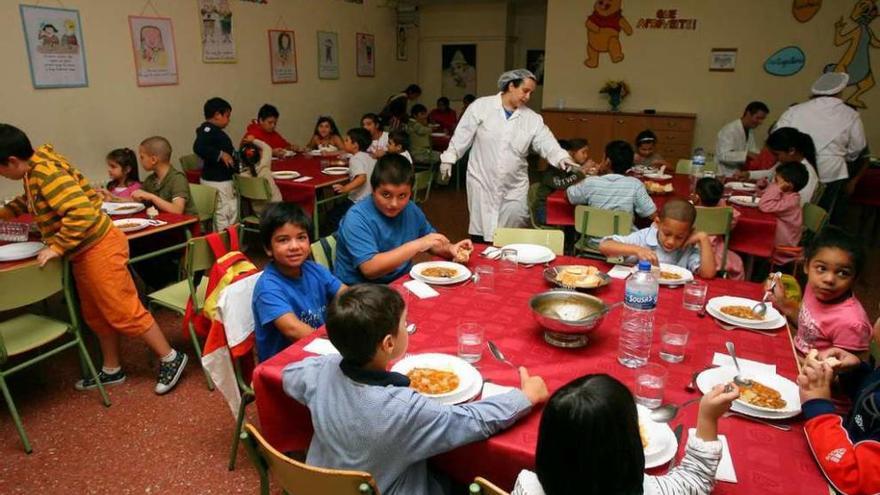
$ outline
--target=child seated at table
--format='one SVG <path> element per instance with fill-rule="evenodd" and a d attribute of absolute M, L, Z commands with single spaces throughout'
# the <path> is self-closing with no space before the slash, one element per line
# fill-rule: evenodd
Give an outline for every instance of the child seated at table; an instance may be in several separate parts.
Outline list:
<path fill-rule="evenodd" d="M 816 170 L 816 151 L 812 138 L 807 134 L 790 127 L 776 129 L 768 136 L 765 146 L 774 158 L 773 164 L 765 169 L 742 171 L 735 172 L 734 177 L 738 180 L 757 180 L 759 188 L 764 188 L 775 180 L 775 174 L 779 164 L 786 162 L 799 162 L 803 163 L 808 174 L 807 184 L 799 192 L 801 199 L 801 205 L 812 202 L 813 197 L 819 183 L 819 179 Z"/>
<path fill-rule="evenodd" d="M 663 158 L 656 150 L 656 146 L 657 138 L 654 132 L 650 130 L 644 130 L 637 135 L 635 142 L 635 148 L 636 152 L 634 158 L 634 164 L 637 165 L 654 168 L 668 167 L 668 163 Z"/>
<path fill-rule="evenodd" d="M 465 261 L 473 246 L 469 238 L 453 244 L 444 236 L 436 232 L 418 206 L 410 202 L 414 179 L 414 169 L 402 156 L 389 154 L 378 161 L 371 177 L 372 195 L 366 200 L 358 202 L 343 218 L 337 233 L 337 252 L 334 273 L 345 283 L 350 285 L 362 282 L 389 283 L 409 271 L 412 258 L 423 251 L 433 255 Z"/>
<path fill-rule="evenodd" d="M 426 107 L 420 104 L 415 104 L 411 110 L 411 117 L 408 122 L 406 130 L 410 137 L 410 150 L 413 158 L 416 163 L 427 165 L 433 165 L 440 162 L 440 153 L 432 149 L 431 136 L 432 131 L 428 124 L 427 118 L 428 114 Z"/>
<path fill-rule="evenodd" d="M 698 180 L 695 187 L 695 192 L 692 198 L 695 206 L 708 208 L 727 207 L 726 201 L 722 198 L 724 190 L 723 184 L 716 178 L 705 177 Z M 744 280 L 744 265 L 740 256 L 728 248 L 726 263 L 722 269 L 722 260 L 724 253 L 724 240 L 722 236 L 710 236 L 710 241 L 714 251 L 716 267 L 724 270 L 727 278 L 734 280 Z M 736 209 L 732 208 L 732 216 L 729 228 L 732 231 L 736 224 L 741 213 Z"/>
<path fill-rule="evenodd" d="M 811 242 L 805 251 L 807 281 L 800 305 L 786 298 L 782 287 L 778 283 L 771 298 L 775 306 L 792 321 L 797 321 L 797 331 L 794 341 L 795 346 L 800 353 L 805 354 L 812 348 L 823 350 L 834 346 L 861 355 L 869 349 L 871 326 L 867 314 L 853 292 L 853 288 L 864 267 L 866 254 L 864 245 L 859 239 L 839 228 L 828 225 Z"/>
<path fill-rule="evenodd" d="M 800 242 L 803 223 L 803 211 L 799 192 L 808 182 L 808 173 L 803 163 L 797 162 L 785 162 L 776 167 L 774 182 L 769 185 L 761 196 L 758 205 L 760 211 L 776 215 L 776 228 L 774 244 L 777 247 L 796 247 Z M 772 257 L 773 262 L 778 265 L 784 265 L 799 258 L 800 253 L 784 249 L 774 249 Z"/>
<path fill-rule="evenodd" d="M 171 165 L 172 148 L 167 139 L 160 136 L 153 136 L 141 142 L 138 152 L 140 161 L 145 170 L 151 173 L 143 181 L 141 189 L 132 193 L 131 198 L 137 201 L 148 202 L 161 212 L 180 214 L 196 215 L 197 211 L 193 202 L 188 182 L 185 174 Z"/>
<path fill-rule="evenodd" d="M 296 146 L 287 141 L 281 134 L 277 132 L 276 128 L 280 114 L 275 106 L 269 104 L 265 104 L 259 109 L 257 118 L 249 124 L 242 140 L 242 144 L 247 143 L 246 138 L 250 136 L 255 139 L 258 139 L 269 145 L 272 150 L 272 154 L 279 157 L 284 156 L 287 152 L 296 150 Z"/>
<path fill-rule="evenodd" d="M 217 207 L 215 213 L 215 225 L 218 230 L 222 230 L 236 222 L 238 217 L 238 204 L 233 184 L 232 178 L 236 168 L 236 164 L 233 156 L 235 151 L 231 140 L 223 129 L 228 126 L 231 116 L 231 105 L 221 98 L 215 97 L 206 101 L 203 108 L 205 120 L 196 130 L 196 138 L 193 145 L 193 152 L 200 157 L 204 164 L 200 181 L 204 185 L 210 186 L 218 191 Z"/>
<path fill-rule="evenodd" d="M 458 120 L 455 110 L 450 108 L 450 100 L 446 97 L 439 97 L 436 102 L 437 107 L 428 114 L 428 122 L 439 125 L 439 129 L 448 134 L 453 134 Z"/>
<path fill-rule="evenodd" d="M 370 154 L 373 158 L 377 159 L 384 155 L 387 150 L 388 142 L 388 133 L 383 130 L 381 120 L 377 114 L 373 113 L 366 113 L 361 119 L 361 127 L 369 132 L 371 139 L 371 143 L 369 147 L 363 150 Z"/>
<path fill-rule="evenodd" d="M 406 131 L 399 129 L 389 132 L 388 150 L 387 148 L 388 153 L 397 154 L 407 159 L 412 165 L 413 159 L 409 151 L 410 147 L 410 141 L 409 136 Z"/>
<path fill-rule="evenodd" d="M 695 435 L 689 435 L 684 456 L 679 465 L 662 476 L 646 475 L 643 439 L 634 397 L 624 384 L 607 374 L 590 374 L 576 379 L 554 392 L 543 411 L 535 455 L 535 472 L 524 470 L 519 474 L 512 495 L 578 494 L 625 494 L 666 495 L 709 494 L 715 485 L 715 474 L 721 459 L 723 446 L 717 435 L 718 421 L 740 394 L 732 383 L 728 392 L 723 385 L 716 385 L 700 401 Z"/>
<path fill-rule="evenodd" d="M 98 191 L 102 196 L 104 201 L 113 202 L 123 202 L 130 201 L 132 192 L 141 188 L 139 177 L 137 158 L 133 150 L 126 148 L 112 150 L 106 157 L 108 175 L 110 179 L 106 186 Z"/>
<path fill-rule="evenodd" d="M 335 122 L 330 116 L 322 116 L 318 118 L 311 138 L 306 146 L 307 149 L 314 150 L 323 148 L 333 150 L 342 150 L 344 146 L 342 138 Z"/>
<path fill-rule="evenodd" d="M 406 328 L 406 309 L 399 293 L 385 285 L 361 284 L 350 288 L 335 298 L 328 306 L 326 324 L 328 337 L 340 354 L 308 358 L 289 365 L 282 372 L 284 393 L 309 408 L 314 429 L 306 460 L 310 466 L 363 471 L 373 474 L 382 495 L 420 495 L 444 493 L 440 483 L 428 469 L 427 459 L 470 443 L 482 440 L 510 426 L 547 398 L 548 391 L 542 378 L 529 375 L 525 368 L 519 368 L 520 388 L 482 400 L 456 405 L 447 405 L 416 392 L 406 375 L 387 371 L 389 363 L 406 355 L 409 338 Z"/>
<path fill-rule="evenodd" d="M 340 221 L 349 209 L 356 203 L 370 195 L 371 189 L 369 178 L 377 161 L 370 155 L 363 151 L 369 147 L 371 140 L 368 130 L 360 128 L 353 128 L 348 131 L 343 143 L 343 149 L 352 155 L 349 161 L 348 176 L 350 181 L 345 184 L 335 184 L 331 187 L 335 193 L 349 195 L 346 199 L 338 200 L 336 205 L 328 214 L 328 224 L 330 232 L 335 231 Z"/>
<path fill-rule="evenodd" d="M 252 309 L 256 326 L 256 345 L 259 362 L 265 361 L 297 340 L 310 334 L 324 323 L 325 311 L 329 302 L 347 288 L 327 268 L 309 259 L 310 245 L 311 220 L 298 205 L 291 203 L 271 203 L 262 215 L 260 223 L 260 238 L 265 252 L 271 261 L 264 266 L 262 274 L 254 287 Z"/>
<path fill-rule="evenodd" d="M 567 188 L 566 195 L 570 203 L 575 205 L 582 204 L 608 210 L 617 210 L 631 213 L 635 216 L 647 218 L 656 215 L 656 207 L 642 182 L 638 179 L 626 175 L 633 165 L 633 148 L 626 142 L 618 140 L 607 144 L 605 150 L 605 157 L 599 168 L 599 176 L 589 178 Z"/>
<path fill-rule="evenodd" d="M 104 362 L 97 378 L 104 385 L 123 383 L 127 378 L 120 365 L 119 335 L 141 338 L 160 360 L 158 380 L 154 390 L 158 394 L 166 394 L 176 385 L 187 362 L 187 356 L 171 347 L 154 319 L 141 303 L 128 267 L 128 240 L 100 208 L 102 201 L 84 176 L 50 145 L 43 145 L 34 150 L 26 134 L 16 127 L 0 123 L 0 175 L 11 180 L 23 180 L 27 192 L 0 208 L 0 219 L 6 220 L 28 213 L 32 214 L 46 246 L 37 254 L 37 262 L 42 266 L 54 258 L 68 256 L 76 286 L 83 320 L 97 336 Z M 76 390 L 94 389 L 98 383 L 91 376 L 75 383 Z"/>
<path fill-rule="evenodd" d="M 568 140 L 558 140 L 561 147 L 568 152 L 573 161 L 584 168 L 564 171 L 556 167 L 548 166 L 542 173 L 540 182 L 536 192 L 534 208 L 536 221 L 541 224 L 546 224 L 546 205 L 547 199 L 554 191 L 565 189 L 582 180 L 586 177 L 585 168 L 597 169 L 597 165 L 589 159 L 589 145 L 586 139 L 577 138 Z"/>
<path fill-rule="evenodd" d="M 664 204 L 657 221 L 649 227 L 625 236 L 617 235 L 604 238 L 599 245 L 600 252 L 606 257 L 625 256 L 628 263 L 634 263 L 638 260 L 646 260 L 657 266 L 662 263 L 683 267 L 705 279 L 715 278 L 716 272 L 715 257 L 709 237 L 706 233 L 694 230 L 693 226 L 696 218 L 696 209 L 692 204 L 682 198 L 672 198 Z"/>

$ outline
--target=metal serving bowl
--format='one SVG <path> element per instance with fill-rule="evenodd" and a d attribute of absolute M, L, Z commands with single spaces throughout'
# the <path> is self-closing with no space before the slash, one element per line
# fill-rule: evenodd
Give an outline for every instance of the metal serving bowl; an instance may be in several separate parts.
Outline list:
<path fill-rule="evenodd" d="M 552 345 L 560 347 L 581 347 L 586 345 L 588 341 L 587 334 L 591 333 L 602 321 L 609 308 L 602 300 L 597 297 L 572 290 L 563 290 L 555 289 L 532 296 L 529 303 L 533 316 L 538 324 L 543 328 L 545 341 Z"/>

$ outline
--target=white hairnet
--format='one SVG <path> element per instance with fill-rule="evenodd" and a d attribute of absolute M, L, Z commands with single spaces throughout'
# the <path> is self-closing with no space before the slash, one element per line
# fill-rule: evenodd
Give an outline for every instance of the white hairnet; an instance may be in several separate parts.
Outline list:
<path fill-rule="evenodd" d="M 526 69 L 515 69 L 503 73 L 498 80 L 498 86 L 500 91 L 505 91 L 509 83 L 516 80 L 520 80 L 531 79 L 537 81 L 536 76 L 530 71 Z"/>
<path fill-rule="evenodd" d="M 838 94 L 845 89 L 849 81 L 849 76 L 847 73 L 837 72 L 828 72 L 823 74 L 813 83 L 811 90 L 813 95 L 822 96 L 829 96 Z"/>

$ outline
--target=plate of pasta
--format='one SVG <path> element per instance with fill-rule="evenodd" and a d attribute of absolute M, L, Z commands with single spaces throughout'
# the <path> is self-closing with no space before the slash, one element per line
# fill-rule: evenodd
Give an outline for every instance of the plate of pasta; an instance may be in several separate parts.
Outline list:
<path fill-rule="evenodd" d="M 419 393 L 428 397 L 450 405 L 469 401 L 478 395 L 482 389 L 483 381 L 482 377 L 477 369 L 457 356 L 439 353 L 427 353 L 410 355 L 399 361 L 390 370 L 405 375 L 410 379 L 410 387 Z"/>
<path fill-rule="evenodd" d="M 785 317 L 768 302 L 766 313 L 762 316 L 753 313 L 752 308 L 760 302 L 746 298 L 727 296 L 721 296 L 710 299 L 706 305 L 706 311 L 715 318 L 725 323 L 737 326 L 761 330 L 770 330 L 782 327 L 785 323 Z"/>
<path fill-rule="evenodd" d="M 410 275 L 413 279 L 419 280 L 428 284 L 439 285 L 451 285 L 463 282 L 471 277 L 471 271 L 465 266 L 458 263 L 446 261 L 430 261 L 428 262 L 418 263 L 411 268 Z"/>
<path fill-rule="evenodd" d="M 740 387 L 740 397 L 734 401 L 731 409 L 736 412 L 764 419 L 783 419 L 796 416 L 802 411 L 797 383 L 771 372 L 757 372 L 753 370 L 743 373 L 743 377 L 752 381 L 752 385 L 748 387 Z M 717 384 L 726 384 L 732 382 L 737 373 L 735 367 L 723 366 L 705 370 L 697 376 L 696 384 L 700 391 L 705 394 Z"/>

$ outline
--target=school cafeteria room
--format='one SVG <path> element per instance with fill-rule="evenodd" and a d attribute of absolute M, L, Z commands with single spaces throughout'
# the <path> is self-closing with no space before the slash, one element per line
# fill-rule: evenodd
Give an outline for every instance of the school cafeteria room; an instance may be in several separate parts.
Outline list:
<path fill-rule="evenodd" d="M 0 493 L 167 494 L 242 493 L 316 495 L 880 494 L 880 154 L 880 91 L 873 73 L 880 6 L 872 0 L 0 0 L 0 280 Z"/>

